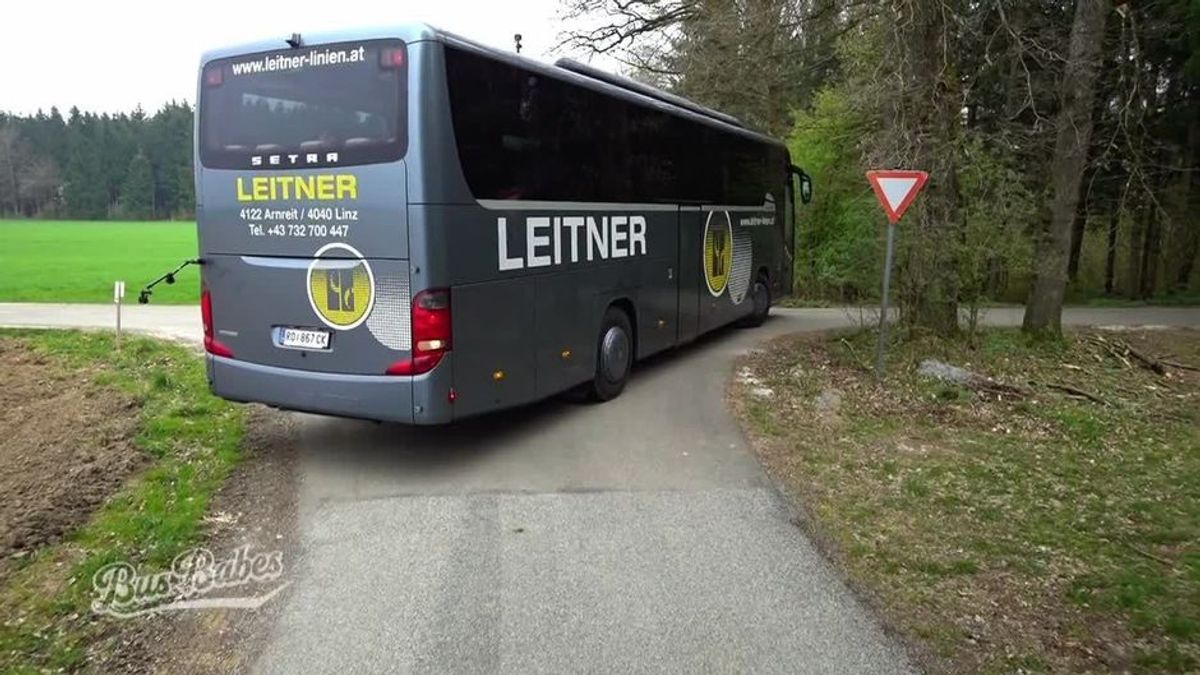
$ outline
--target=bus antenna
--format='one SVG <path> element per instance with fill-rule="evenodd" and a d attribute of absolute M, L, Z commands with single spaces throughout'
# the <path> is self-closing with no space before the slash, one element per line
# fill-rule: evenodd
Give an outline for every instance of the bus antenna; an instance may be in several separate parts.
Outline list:
<path fill-rule="evenodd" d="M 291 48 L 296 49 L 300 48 L 303 44 L 303 40 L 300 33 L 293 33 L 290 38 L 285 41 L 289 44 Z"/>
<path fill-rule="evenodd" d="M 522 35 L 519 33 L 515 33 L 514 38 L 515 50 L 517 54 L 520 54 L 522 47 Z"/>

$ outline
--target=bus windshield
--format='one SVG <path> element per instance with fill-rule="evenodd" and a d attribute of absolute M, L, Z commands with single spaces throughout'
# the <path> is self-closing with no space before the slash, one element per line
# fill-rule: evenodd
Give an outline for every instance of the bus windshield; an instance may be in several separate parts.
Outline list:
<path fill-rule="evenodd" d="M 203 70 L 200 112 L 200 160 L 208 168 L 239 168 L 287 169 L 393 161 L 403 156 L 405 148 L 405 72 L 406 54 L 403 43 L 397 40 L 377 40 L 280 50 L 213 61 Z"/>

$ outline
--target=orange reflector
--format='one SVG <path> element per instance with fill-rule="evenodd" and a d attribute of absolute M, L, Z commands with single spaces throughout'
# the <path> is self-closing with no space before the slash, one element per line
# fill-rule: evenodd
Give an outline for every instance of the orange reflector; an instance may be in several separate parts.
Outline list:
<path fill-rule="evenodd" d="M 492 374 L 494 381 L 502 381 L 505 377 L 505 372 L 502 370 L 497 370 Z"/>

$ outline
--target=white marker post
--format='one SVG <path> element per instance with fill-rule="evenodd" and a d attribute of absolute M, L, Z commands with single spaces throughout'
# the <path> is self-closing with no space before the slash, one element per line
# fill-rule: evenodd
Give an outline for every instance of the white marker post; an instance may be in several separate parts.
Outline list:
<path fill-rule="evenodd" d="M 121 317 L 122 302 L 125 295 L 125 281 L 116 281 L 114 284 L 114 303 L 116 307 L 116 322 L 115 345 L 118 351 L 121 347 L 121 336 L 122 328 L 121 323 L 122 315 Z"/>
<path fill-rule="evenodd" d="M 889 303 L 890 281 L 894 255 L 895 230 L 897 224 L 923 187 L 928 179 L 928 175 L 925 171 L 905 170 L 878 170 L 866 172 L 866 176 L 889 219 L 886 254 L 883 279 L 880 324 L 877 350 L 876 373 L 878 379 L 882 380 L 884 372 L 884 355 L 886 343 L 886 331 Z"/>

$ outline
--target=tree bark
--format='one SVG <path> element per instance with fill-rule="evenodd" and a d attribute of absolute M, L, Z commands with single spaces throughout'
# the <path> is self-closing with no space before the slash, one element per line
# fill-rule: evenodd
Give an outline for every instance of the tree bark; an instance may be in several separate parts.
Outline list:
<path fill-rule="evenodd" d="M 1126 290 L 1126 295 L 1133 300 L 1139 299 L 1141 290 L 1142 266 L 1142 252 L 1148 212 L 1144 209 L 1135 209 L 1131 215 L 1128 252 Z"/>
<path fill-rule="evenodd" d="M 1110 212 L 1107 233 L 1107 243 L 1104 287 L 1106 297 L 1114 294 L 1114 284 L 1117 241 L 1120 218 L 1120 208 L 1114 203 Z"/>
<path fill-rule="evenodd" d="M 1083 240 L 1085 235 L 1087 216 L 1087 205 L 1084 197 L 1080 196 L 1078 200 L 1074 218 L 1072 223 L 1070 252 L 1068 268 L 1068 282 L 1074 282 L 1077 278 L 1081 257 Z M 1080 188 L 1082 193 L 1083 187 L 1082 182 Z"/>
<path fill-rule="evenodd" d="M 1153 297 L 1157 289 L 1158 266 L 1161 250 L 1161 219 L 1156 205 L 1150 203 L 1146 231 L 1145 229 L 1141 268 L 1142 272 L 1139 293 L 1140 298 L 1147 299 Z"/>
<path fill-rule="evenodd" d="M 1182 195 L 1180 201 L 1184 213 L 1195 213 L 1193 206 L 1195 192 L 1192 187 L 1199 181 L 1196 175 L 1196 170 L 1187 171 L 1188 166 L 1195 167 L 1200 166 L 1200 104 L 1195 104 L 1189 107 L 1193 110 L 1188 129 L 1187 144 L 1182 164 L 1184 169 L 1181 176 L 1181 187 Z M 1184 223 L 1184 230 L 1182 234 L 1182 246 L 1179 255 L 1179 265 L 1170 290 L 1183 293 L 1188 290 L 1197 255 L 1200 251 L 1200 225 L 1193 221 Z"/>
<path fill-rule="evenodd" d="M 1092 115 L 1095 84 L 1104 32 L 1104 24 L 1111 5 L 1107 0 L 1077 0 L 1071 34 L 1069 55 L 1062 79 L 1062 99 L 1056 125 L 1057 138 L 1054 159 L 1051 166 L 1052 192 L 1049 223 L 1044 234 L 1038 241 L 1034 282 L 1024 316 L 1023 327 L 1026 332 L 1046 332 L 1056 335 L 1061 334 L 1061 315 L 1067 280 L 1072 225 L 1079 199 L 1079 190 L 1086 162 L 1093 120 Z"/>

